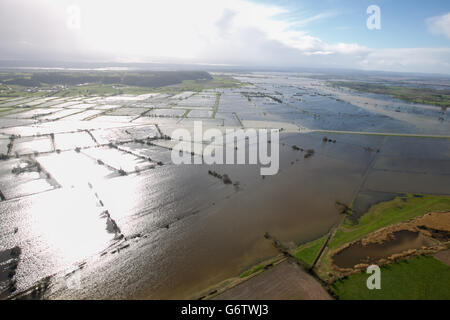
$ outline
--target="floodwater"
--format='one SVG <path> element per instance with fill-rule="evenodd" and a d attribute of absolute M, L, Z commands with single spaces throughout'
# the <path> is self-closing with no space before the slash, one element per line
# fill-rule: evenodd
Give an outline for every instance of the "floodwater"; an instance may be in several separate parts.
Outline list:
<path fill-rule="evenodd" d="M 419 249 L 424 246 L 428 246 L 433 243 L 417 232 L 406 230 L 402 230 L 393 233 L 392 238 L 382 243 L 374 243 L 363 246 L 360 241 L 343 250 L 337 254 L 335 254 L 332 258 L 335 265 L 341 268 L 352 268 L 358 264 L 369 264 L 377 262 L 379 259 L 386 258 L 394 254 L 398 254 L 410 249 Z"/>
<path fill-rule="evenodd" d="M 252 77 L 242 76 L 236 77 L 242 81 L 253 83 L 255 87 L 254 91 L 273 97 L 281 99 L 281 103 L 265 98 L 255 98 L 255 103 L 268 115 L 312 129 L 320 129 L 350 131 L 401 133 L 442 134 L 450 135 L 450 123 L 447 115 L 442 113 L 441 107 L 410 104 L 381 95 L 374 95 L 327 87 L 324 81 L 314 80 L 297 77 L 283 77 L 279 75 L 267 75 L 260 77 Z"/>
<path fill-rule="evenodd" d="M 17 117 L 0 118 L 1 150 L 9 155 L 0 168 L 0 190 L 3 195 L 0 204 L 0 252 L 7 252 L 16 246 L 21 250 L 14 279 L 16 288 L 10 295 L 26 290 L 46 278 L 50 284 L 43 298 L 197 298 L 200 292 L 278 253 L 264 235 L 266 231 L 289 247 L 321 237 L 341 218 L 336 202 L 351 204 L 356 197 L 362 214 L 368 204 L 411 190 L 418 193 L 448 193 L 450 148 L 448 139 L 380 136 L 291 131 L 280 135 L 280 171 L 276 176 L 261 177 L 259 165 L 173 165 L 170 156 L 174 141 L 162 139 L 160 132 L 168 134 L 181 125 L 189 129 L 194 119 L 139 116 L 143 108 L 157 105 L 161 116 L 169 116 L 190 110 L 196 115 L 208 116 L 204 125 L 221 128 L 224 124 L 241 127 L 241 120 L 277 121 L 286 128 L 286 123 L 294 123 L 311 128 L 353 131 L 382 131 L 411 132 L 413 128 L 410 123 L 380 115 L 334 99 L 306 85 L 309 81 L 299 78 L 270 77 L 246 79 L 257 84 L 245 88 L 216 90 L 221 94 L 215 119 L 210 111 L 216 102 L 216 91 L 195 95 L 188 93 L 174 97 L 165 94 L 87 99 L 64 99 L 45 110 L 53 111 L 84 106 L 93 118 L 75 115 L 49 122 L 35 123 L 33 112 Z M 64 279 L 74 274 L 80 275 L 80 288 L 69 288 Z M 211 170 L 228 175 L 234 184 L 224 184 L 222 180 L 207 173 Z M 314 156 L 305 159 L 304 152 L 294 150 L 293 146 L 315 150 Z M 260 96 L 260 91 L 283 101 L 280 105 L 275 99 Z M 7 279 L 0 279 L 0 288 L 8 288 Z M 334 141 L 324 143 L 323 136 Z M 29 170 L 12 170 L 26 166 Z M 177 104 L 173 109 L 167 101 Z M 7 148 L 11 137 L 12 149 Z"/>
<path fill-rule="evenodd" d="M 212 167 L 215 171 L 228 174 L 233 181 L 240 181 L 239 189 L 208 175 L 209 165 L 179 166 L 169 165 L 122 177 L 85 156 L 84 152 L 65 152 L 37 157 L 41 164 L 64 187 L 55 193 L 48 192 L 12 202 L 7 201 L 0 204 L 5 221 L 3 234 L 8 234 L 8 241 L 1 241 L 5 248 L 16 246 L 23 248 L 24 259 L 17 269 L 18 289 L 24 289 L 44 277 L 76 268 L 78 263 L 87 262 L 82 271 L 84 285 L 82 291 L 58 290 L 57 283 L 51 297 L 86 298 L 182 298 L 193 296 L 200 290 L 228 277 L 234 276 L 255 263 L 277 254 L 271 243 L 262 236 L 267 232 L 287 243 L 299 243 L 323 235 L 340 218 L 334 201 L 349 202 L 358 185 L 367 158 L 362 148 L 347 162 L 327 155 L 330 151 L 322 143 L 319 135 L 285 135 L 281 149 L 281 171 L 277 176 L 261 179 L 258 167 L 219 165 Z M 113 235 L 106 231 L 106 220 L 99 214 L 107 209 L 127 240 L 116 242 Z M 315 156 L 307 160 L 290 146 L 294 144 L 318 149 Z M 110 253 L 125 243 L 130 246 L 117 253 Z M 29 230 L 34 224 L 38 220 L 41 227 L 33 226 L 33 234 Z M 18 233 L 14 234 L 12 226 L 18 226 Z M 71 250 L 69 246 L 77 246 L 76 251 Z M 93 200 L 82 202 L 83 197 Z M 341 148 L 346 145 L 341 138 Z M 94 253 L 107 252 L 103 256 Z"/>

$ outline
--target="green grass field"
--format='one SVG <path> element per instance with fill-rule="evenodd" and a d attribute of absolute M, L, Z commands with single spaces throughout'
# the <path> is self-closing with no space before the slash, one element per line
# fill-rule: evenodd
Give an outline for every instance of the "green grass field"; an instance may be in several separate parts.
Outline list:
<path fill-rule="evenodd" d="M 6 108 L 0 108 L 0 113 L 5 112 L 12 110 L 14 109 L 9 107 L 8 107 Z"/>
<path fill-rule="evenodd" d="M 81 96 L 107 96 L 124 94 L 128 94 L 137 95 L 155 92 L 157 90 L 150 88 L 131 86 L 124 86 L 108 85 L 97 83 L 92 84 L 85 85 L 79 86 L 70 86 L 66 89 L 60 91 L 54 94 L 56 96 L 66 97 Z"/>
<path fill-rule="evenodd" d="M 381 267 L 381 290 L 369 290 L 366 285 L 366 281 L 370 275 L 365 273 L 359 273 L 337 281 L 332 285 L 332 289 L 341 300 L 393 300 L 397 299 L 402 300 L 446 300 L 450 299 L 450 267 L 438 260 L 432 257 L 419 256 L 414 258 L 390 265 Z"/>
<path fill-rule="evenodd" d="M 234 88 L 245 85 L 245 84 L 231 77 L 219 76 L 214 76 L 212 80 L 184 80 L 178 84 L 152 88 L 136 86 L 95 83 L 91 83 L 83 85 L 71 85 L 63 89 L 51 89 L 51 86 L 42 85 L 39 89 L 43 91 L 31 92 L 27 92 L 27 87 L 15 85 L 11 85 L 7 86 L 1 85 L 0 98 L 8 98 L 21 97 L 25 98 L 47 96 L 59 97 L 96 96 L 108 96 L 126 94 L 137 95 L 151 93 L 166 93 L 175 94 L 187 91 L 192 91 L 199 92 L 206 89 L 225 88 Z"/>
<path fill-rule="evenodd" d="M 209 89 L 222 88 L 235 88 L 246 85 L 245 84 L 231 77 L 223 76 L 213 76 L 212 80 L 205 81 L 189 80 L 184 80 L 181 84 L 177 84 L 164 87 L 157 89 L 158 92 L 171 93 L 178 93 L 186 91 L 190 91 L 199 92 L 203 90 Z"/>
<path fill-rule="evenodd" d="M 308 266 L 312 266 L 312 265 L 320 250 L 325 241 L 326 241 L 328 234 L 322 237 L 311 242 L 305 244 L 298 247 L 294 255 L 298 260 L 308 265 Z"/>
<path fill-rule="evenodd" d="M 436 90 L 424 88 L 416 88 L 401 86 L 394 86 L 361 82 L 352 82 L 338 81 L 336 82 L 331 82 L 331 85 L 349 88 L 357 91 L 389 95 L 395 98 L 408 102 L 420 104 L 436 105 L 437 106 L 446 107 L 450 105 L 450 90 Z"/>
<path fill-rule="evenodd" d="M 368 234 L 381 228 L 417 217 L 433 211 L 443 211 L 450 210 L 450 197 L 446 196 L 437 196 L 431 195 L 415 196 L 409 194 L 401 197 L 397 197 L 393 200 L 377 204 L 371 207 L 368 212 L 361 217 L 357 224 L 353 224 L 347 217 L 339 228 L 334 237 L 330 242 L 329 249 L 336 249 L 349 242 L 359 239 Z"/>

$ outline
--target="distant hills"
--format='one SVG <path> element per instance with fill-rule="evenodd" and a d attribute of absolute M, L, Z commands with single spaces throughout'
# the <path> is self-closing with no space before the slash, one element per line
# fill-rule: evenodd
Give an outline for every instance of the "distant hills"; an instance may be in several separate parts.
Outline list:
<path fill-rule="evenodd" d="M 0 74 L 0 82 L 5 85 L 17 85 L 31 87 L 39 87 L 45 85 L 77 85 L 89 83 L 114 84 L 154 88 L 182 83 L 185 80 L 212 80 L 212 76 L 208 72 L 200 71 L 38 71 L 34 72 L 24 72 L 6 73 Z"/>

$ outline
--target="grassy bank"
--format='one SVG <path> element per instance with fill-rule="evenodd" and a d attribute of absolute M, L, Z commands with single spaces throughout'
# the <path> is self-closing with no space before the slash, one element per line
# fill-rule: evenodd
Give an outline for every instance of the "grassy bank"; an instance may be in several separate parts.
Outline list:
<path fill-rule="evenodd" d="M 432 257 L 419 256 L 414 258 L 390 265 L 381 267 L 381 290 L 369 290 L 366 285 L 366 281 L 370 275 L 363 273 L 352 275 L 347 278 L 336 281 L 332 286 L 332 290 L 336 293 L 340 300 L 392 300 L 396 299 L 409 300 L 446 300 L 450 299 L 450 267 L 436 259 Z"/>
<path fill-rule="evenodd" d="M 409 220 L 423 215 L 429 212 L 450 211 L 450 196 L 420 195 L 405 194 L 390 201 L 380 203 L 372 206 L 359 220 L 355 225 L 347 216 L 337 230 L 335 234 L 330 240 L 325 251 L 315 269 L 319 276 L 325 281 L 329 282 L 335 280 L 335 271 L 331 265 L 331 257 L 334 251 L 347 243 L 360 239 L 372 232 L 388 226 Z"/>
<path fill-rule="evenodd" d="M 254 266 L 240 274 L 239 278 L 245 278 L 259 272 L 260 271 L 269 269 L 284 260 L 284 256 L 281 255 L 263 262 L 255 266 Z"/>
<path fill-rule="evenodd" d="M 249 276 L 263 269 L 264 267 L 264 265 L 259 265 L 255 267 L 242 273 L 240 276 L 240 278 L 244 278 Z"/>
<path fill-rule="evenodd" d="M 305 244 L 298 247 L 294 255 L 298 260 L 304 263 L 309 266 L 312 266 L 319 252 L 326 240 L 328 236 L 328 234 L 324 236 L 311 242 Z"/>
<path fill-rule="evenodd" d="M 409 194 L 404 196 L 398 197 L 390 201 L 380 203 L 371 207 L 368 212 L 361 217 L 357 224 L 353 224 L 347 217 L 330 242 L 329 247 L 331 250 L 336 249 L 349 242 L 359 239 L 368 234 L 381 228 L 417 217 L 433 211 L 441 211 L 450 210 L 450 197 L 446 196 L 423 195 L 413 195 Z"/>

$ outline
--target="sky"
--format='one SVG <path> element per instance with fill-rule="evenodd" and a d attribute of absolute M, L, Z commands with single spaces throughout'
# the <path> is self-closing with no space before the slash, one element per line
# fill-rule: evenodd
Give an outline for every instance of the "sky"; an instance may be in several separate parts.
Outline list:
<path fill-rule="evenodd" d="M 450 0 L 272 0 L 163 0 L 32 0 L 0 0 L 0 60 L 95 62 L 147 62 L 205 64 L 256 67 L 316 67 L 408 72 L 441 73 L 450 74 Z M 380 10 L 367 12 L 368 8 L 374 6 Z M 368 19 L 372 22 L 369 29 L 367 23 Z"/>

